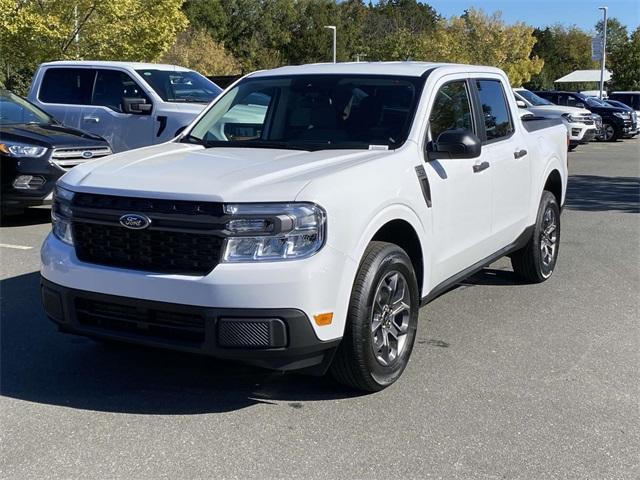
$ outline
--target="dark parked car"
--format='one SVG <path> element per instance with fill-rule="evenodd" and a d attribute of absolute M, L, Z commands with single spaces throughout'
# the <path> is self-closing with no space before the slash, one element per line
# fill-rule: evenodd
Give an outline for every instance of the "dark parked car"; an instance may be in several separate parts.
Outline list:
<path fill-rule="evenodd" d="M 640 116 L 640 91 L 620 91 L 610 93 L 608 97 L 609 99 L 621 102 L 630 107 Z"/>
<path fill-rule="evenodd" d="M 6 90 L 0 90 L 0 156 L 1 178 L 1 204 L 3 216 L 21 213 L 26 207 L 46 204 L 50 202 L 55 182 L 68 170 L 78 164 L 111 154 L 111 149 L 108 143 L 101 137 L 64 126 L 40 109 L 24 99 Z"/>
<path fill-rule="evenodd" d="M 607 141 L 614 141 L 622 137 L 630 137 L 637 134 L 637 123 L 634 124 L 632 116 L 628 110 L 608 105 L 603 101 L 577 92 L 555 91 L 535 91 L 537 95 L 550 101 L 558 105 L 586 108 L 592 112 L 601 116 L 603 124 L 603 139 Z"/>

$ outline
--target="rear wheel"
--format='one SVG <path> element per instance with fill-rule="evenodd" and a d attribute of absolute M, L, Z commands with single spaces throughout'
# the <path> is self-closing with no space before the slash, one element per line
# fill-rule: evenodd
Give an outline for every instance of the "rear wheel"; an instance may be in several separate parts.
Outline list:
<path fill-rule="evenodd" d="M 332 364 L 330 371 L 334 378 L 341 383 L 365 391 L 379 391 L 394 383 L 401 375 L 407 365 L 415 340 L 419 306 L 419 293 L 416 277 L 409 257 L 399 246 L 385 242 L 372 242 L 367 249 L 358 272 L 352 293 L 344 336 Z"/>
<path fill-rule="evenodd" d="M 541 199 L 534 231 L 531 238 L 525 247 L 511 255 L 511 262 L 515 273 L 531 283 L 541 283 L 550 277 L 554 270 L 559 252 L 560 230 L 560 210 L 555 196 L 550 192 L 544 191 Z"/>

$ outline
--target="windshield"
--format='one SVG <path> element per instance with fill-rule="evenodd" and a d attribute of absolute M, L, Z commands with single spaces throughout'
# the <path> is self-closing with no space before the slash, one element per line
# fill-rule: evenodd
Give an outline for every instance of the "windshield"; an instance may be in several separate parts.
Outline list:
<path fill-rule="evenodd" d="M 220 98 L 193 128 L 186 140 L 199 142 L 209 146 L 236 146 L 311 150 L 349 148 L 361 149 L 374 148 L 397 148 L 406 140 L 419 96 L 421 78 L 391 76 L 297 75 L 289 77 L 248 78 L 237 85 Z"/>
<path fill-rule="evenodd" d="M 586 97 L 585 100 L 587 105 L 591 107 L 600 107 L 604 106 L 605 107 L 610 107 L 605 102 L 600 100 L 593 97 Z"/>
<path fill-rule="evenodd" d="M 54 122 L 54 119 L 41 110 L 20 97 L 8 91 L 0 91 L 0 125 L 21 124 L 37 123 L 38 124 L 50 124 Z"/>
<path fill-rule="evenodd" d="M 169 102 L 184 102 L 209 103 L 221 93 L 222 89 L 205 77 L 194 71 L 184 71 L 154 70 L 136 70 L 163 100 Z"/>
<path fill-rule="evenodd" d="M 520 96 L 528 102 L 533 106 L 545 106 L 554 105 L 553 103 L 547 100 L 542 98 L 530 91 L 522 89 L 524 90 L 517 90 L 515 93 Z"/>

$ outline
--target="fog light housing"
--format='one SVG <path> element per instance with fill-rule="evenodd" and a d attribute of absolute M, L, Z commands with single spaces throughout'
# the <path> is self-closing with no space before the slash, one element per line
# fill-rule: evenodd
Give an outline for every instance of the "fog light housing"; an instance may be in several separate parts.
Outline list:
<path fill-rule="evenodd" d="M 13 184 L 13 188 L 20 190 L 29 190 L 38 189 L 42 187 L 46 182 L 44 178 L 40 176 L 24 175 L 19 175 L 14 179 Z"/>

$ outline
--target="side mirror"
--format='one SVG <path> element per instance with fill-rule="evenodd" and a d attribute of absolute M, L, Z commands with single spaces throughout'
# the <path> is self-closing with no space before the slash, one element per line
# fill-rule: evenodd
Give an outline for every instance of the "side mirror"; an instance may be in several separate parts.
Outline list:
<path fill-rule="evenodd" d="M 427 144 L 427 156 L 428 160 L 443 159 L 452 159 L 475 158 L 481 155 L 482 142 L 475 134 L 467 130 L 458 129 L 456 130 L 447 130 L 441 133 L 436 141 L 432 141 Z"/>
<path fill-rule="evenodd" d="M 580 108 L 585 108 L 585 104 L 581 102 L 577 102 L 575 105 L 575 107 Z"/>
<path fill-rule="evenodd" d="M 521 100 L 516 100 L 516 104 L 518 108 L 527 108 L 527 106 L 525 102 Z"/>
<path fill-rule="evenodd" d="M 145 99 L 141 98 L 137 98 L 123 97 L 122 100 L 123 112 L 133 114 L 149 114 L 152 109 L 152 104 L 147 104 Z"/>

